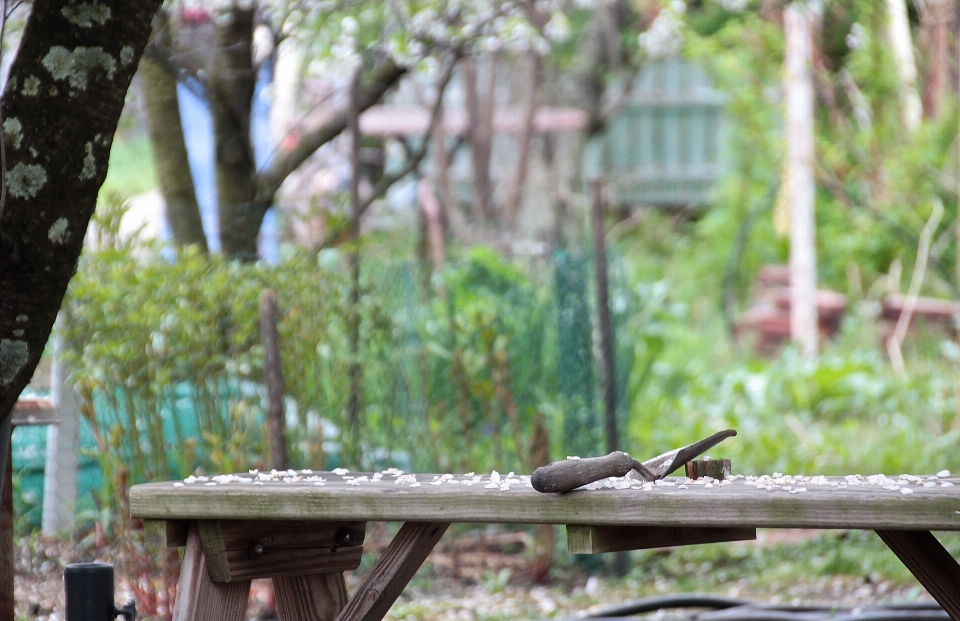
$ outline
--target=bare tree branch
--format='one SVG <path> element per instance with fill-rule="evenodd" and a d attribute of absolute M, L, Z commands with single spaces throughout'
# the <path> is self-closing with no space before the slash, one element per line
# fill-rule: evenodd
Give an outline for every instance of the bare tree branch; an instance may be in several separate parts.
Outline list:
<path fill-rule="evenodd" d="M 347 127 L 347 108 L 338 111 L 325 123 L 304 136 L 299 145 L 288 153 L 279 155 L 274 159 L 270 167 L 257 175 L 258 200 L 269 206 L 274 196 L 285 179 L 319 148 L 341 133 Z M 358 99 L 360 113 L 379 102 L 382 98 L 400 79 L 406 73 L 407 69 L 398 65 L 391 59 L 384 59 L 372 69 L 370 79 L 360 85 Z"/>
<path fill-rule="evenodd" d="M 456 64 L 459 59 L 459 54 L 455 54 L 445 66 L 437 83 L 437 96 L 431 111 L 429 124 L 420 141 L 420 145 L 415 151 L 409 150 L 409 143 L 402 141 L 409 154 L 407 160 L 403 167 L 393 174 L 385 175 L 372 189 L 369 195 L 357 204 L 356 217 L 360 218 L 375 201 L 381 197 L 398 181 L 417 169 L 422 162 L 428 151 L 430 139 L 442 118 L 443 97 L 452 76 Z M 329 237 L 321 243 L 319 247 L 327 247 L 333 242 L 333 238 Z"/>

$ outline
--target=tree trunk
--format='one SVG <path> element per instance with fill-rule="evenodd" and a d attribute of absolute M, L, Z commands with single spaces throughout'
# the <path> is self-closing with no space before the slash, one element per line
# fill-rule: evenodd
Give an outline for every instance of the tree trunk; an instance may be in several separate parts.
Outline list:
<path fill-rule="evenodd" d="M 29 380 L 42 353 L 83 246 L 84 235 L 106 173 L 112 141 L 128 87 L 147 40 L 160 0 L 102 0 L 97 4 L 106 8 L 87 19 L 65 16 L 60 0 L 35 0 L 2 101 L 5 132 L 6 198 L 0 209 L 0 417 L 8 417 L 17 398 Z"/>
<path fill-rule="evenodd" d="M 898 90 L 900 105 L 901 119 L 908 132 L 912 133 L 920 124 L 922 113 L 922 106 L 917 90 L 917 72 L 907 11 L 906 0 L 887 0 L 888 24 L 888 31 L 899 80 Z"/>
<path fill-rule="evenodd" d="M 788 196 L 790 203 L 790 316 L 791 336 L 805 357 L 814 358 L 817 354 L 816 264 L 813 167 L 814 159 L 813 121 L 814 97 L 812 78 L 812 52 L 810 18 L 808 10 L 798 3 L 793 3 L 784 11 L 784 24 L 786 37 L 784 90 L 786 107 L 787 165 Z"/>
<path fill-rule="evenodd" d="M 244 260 L 255 260 L 257 256 L 257 238 L 260 226 L 267 207 L 256 202 L 256 166 L 253 147 L 250 137 L 251 107 L 256 78 L 252 55 L 254 10 L 234 6 L 216 22 L 209 88 L 209 98 L 214 128 L 216 179 L 222 248 L 226 257 Z"/>
<path fill-rule="evenodd" d="M 175 245 L 180 248 L 196 244 L 205 254 L 208 250 L 182 130 L 180 112 L 177 97 L 177 79 L 168 63 L 172 46 L 171 28 L 166 11 L 160 10 L 154 22 L 153 40 L 141 63 L 140 73 L 151 146 L 160 188 L 166 207 L 166 217 L 172 231 Z"/>
<path fill-rule="evenodd" d="M 535 131 L 534 122 L 536 113 L 539 103 L 539 90 L 543 80 L 543 64 L 541 56 L 536 52 L 531 52 L 529 56 L 530 64 L 530 78 L 528 83 L 529 91 L 523 117 L 521 131 L 518 137 L 517 162 L 514 176 L 503 204 L 502 214 L 504 223 L 507 228 L 511 228 L 514 224 L 523 198 L 523 191 L 526 184 L 532 142 Z"/>
<path fill-rule="evenodd" d="M 576 95 L 575 104 L 584 109 L 589 116 L 587 131 L 588 136 L 592 136 L 603 130 L 610 119 L 604 107 L 604 97 L 607 74 L 620 66 L 621 44 L 618 37 L 622 26 L 628 18 L 629 3 L 621 0 L 597 4 L 579 44 L 574 67 L 571 72 L 571 77 L 575 86 L 573 90 Z"/>
<path fill-rule="evenodd" d="M 345 106 L 329 117 L 325 123 L 302 136 L 297 146 L 288 152 L 276 154 L 272 160 L 270 166 L 257 176 L 258 200 L 264 204 L 269 205 L 286 177 L 322 146 L 340 134 L 347 126 L 348 106 Z M 361 113 L 381 101 L 386 93 L 395 86 L 406 72 L 406 68 L 399 66 L 388 58 L 376 64 L 365 77 L 359 88 L 359 109 Z"/>
<path fill-rule="evenodd" d="M 446 242 L 442 218 L 443 204 L 438 198 L 429 179 L 421 179 L 417 185 L 417 196 L 421 211 L 423 223 L 423 231 L 424 253 L 421 259 L 426 260 L 428 253 L 431 260 L 433 268 L 438 270 L 442 268 L 446 260 Z"/>
<path fill-rule="evenodd" d="M 435 189 L 436 207 L 436 212 L 440 222 L 443 245 L 438 248 L 432 241 L 431 244 L 436 249 L 443 248 L 441 254 L 445 257 L 446 238 L 450 231 L 450 212 L 456 201 L 449 173 L 453 153 L 448 148 L 447 134 L 445 128 L 445 111 L 441 92 L 438 96 L 439 113 L 439 120 L 434 129 L 431 142 L 434 152 L 434 171 L 432 184 Z"/>
<path fill-rule="evenodd" d="M 497 68 L 497 58 L 495 54 L 490 54 L 487 81 L 480 94 L 475 60 L 471 57 L 464 60 L 463 65 L 464 85 L 468 123 L 466 138 L 470 146 L 476 209 L 477 215 L 488 223 L 496 223 L 497 219 L 494 201 L 490 166 L 491 162 L 493 137 L 493 117 L 495 110 L 495 91 Z"/>
<path fill-rule="evenodd" d="M 949 62 L 950 48 L 949 28 L 954 18 L 953 12 L 954 4 L 951 0 L 927 0 L 926 5 L 927 9 L 922 22 L 924 46 L 927 50 L 927 63 L 923 99 L 923 110 L 926 118 L 936 118 L 941 111 L 943 97 L 948 85 L 950 64 Z"/>

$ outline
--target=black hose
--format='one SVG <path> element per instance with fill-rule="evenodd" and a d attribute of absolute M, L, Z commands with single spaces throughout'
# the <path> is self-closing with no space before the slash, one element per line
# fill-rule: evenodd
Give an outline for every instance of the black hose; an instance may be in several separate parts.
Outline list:
<path fill-rule="evenodd" d="M 719 610 L 755 604 L 749 600 L 706 594 L 694 594 L 669 595 L 646 598 L 622 605 L 606 608 L 586 616 L 586 618 L 605 618 L 622 617 L 656 611 L 662 609 L 685 608 L 706 608 L 714 610 Z"/>
<path fill-rule="evenodd" d="M 675 621 L 926 621 L 951 621 L 949 615 L 935 602 L 913 602 L 855 608 L 840 608 L 829 606 L 791 606 L 769 605 L 738 598 L 704 594 L 681 594 L 646 598 L 618 606 L 603 609 L 581 617 L 566 619 L 558 621 L 578 621 L 586 618 L 595 621 L 638 621 L 631 616 L 663 610 L 691 608 L 704 608 L 708 611 L 678 617 Z"/>
<path fill-rule="evenodd" d="M 854 614 L 852 613 L 833 617 L 830 621 L 941 621 L 939 620 L 948 621 L 952 618 L 943 610 L 909 610 L 877 609 Z"/>

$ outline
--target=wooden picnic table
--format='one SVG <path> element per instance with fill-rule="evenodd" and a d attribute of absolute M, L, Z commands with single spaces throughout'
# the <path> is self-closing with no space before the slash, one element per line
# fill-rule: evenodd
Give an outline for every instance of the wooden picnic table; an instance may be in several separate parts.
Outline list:
<path fill-rule="evenodd" d="M 754 539 L 758 528 L 854 529 L 875 530 L 954 620 L 960 621 L 960 567 L 930 531 L 960 530 L 960 477 L 946 475 L 847 477 L 737 477 L 721 482 L 672 478 L 653 484 L 628 478 L 609 479 L 563 495 L 542 494 L 529 487 L 529 477 L 497 474 L 463 475 L 404 474 L 392 470 L 376 473 L 290 471 L 193 478 L 182 481 L 135 485 L 130 491 L 131 515 L 144 521 L 150 543 L 166 547 L 185 546 L 174 621 L 237 621 L 244 618 L 251 578 L 273 578 L 279 614 L 284 621 L 380 621 L 452 522 L 567 525 L 569 548 L 577 554 Z M 359 566 L 366 521 L 403 522 L 403 526 L 348 602 L 342 572 Z"/>

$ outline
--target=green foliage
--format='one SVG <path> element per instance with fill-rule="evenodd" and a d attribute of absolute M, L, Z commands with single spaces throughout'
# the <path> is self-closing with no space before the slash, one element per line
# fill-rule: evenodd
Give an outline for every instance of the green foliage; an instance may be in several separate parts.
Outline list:
<path fill-rule="evenodd" d="M 945 468 L 957 471 L 955 448 L 960 439 L 956 376 L 960 355 L 947 333 L 912 331 L 905 348 L 907 377 L 898 377 L 890 368 L 870 303 L 852 303 L 835 343 L 825 343 L 818 362 L 806 361 L 789 347 L 774 359 L 756 358 L 746 345 L 732 342 L 720 311 L 721 275 L 714 258 L 716 250 L 705 237 L 704 222 L 677 225 L 668 218 L 650 214 L 634 230 L 622 233 L 618 247 L 624 251 L 623 263 L 634 286 L 628 319 L 617 332 L 617 340 L 634 352 L 625 400 L 629 408 L 628 436 L 625 449 L 634 454 L 651 455 L 728 426 L 738 429 L 741 435 L 716 449 L 722 456 L 731 458 L 736 472 L 754 474 L 777 471 L 796 474 L 936 472 Z"/>
<path fill-rule="evenodd" d="M 801 541 L 762 546 L 720 544 L 680 547 L 668 555 L 655 551 L 635 553 L 635 575 L 642 570 L 643 576 L 656 575 L 659 581 L 667 582 L 669 591 L 703 591 L 745 581 L 751 584 L 750 590 L 780 593 L 797 583 L 797 576 L 803 576 L 805 581 L 842 576 L 853 576 L 865 580 L 887 579 L 900 583 L 913 583 L 913 577 L 899 560 L 874 533 L 867 531 L 826 532 Z M 952 533 L 942 533 L 938 538 L 954 556 L 960 549 L 960 539 Z"/>
<path fill-rule="evenodd" d="M 884 34 L 887 17 L 883 3 L 864 1 L 827 5 L 819 41 L 825 64 L 815 68 L 818 105 L 816 121 L 817 239 L 820 286 L 846 291 L 850 286 L 851 268 L 857 272 L 857 295 L 878 283 L 896 293 L 901 283 L 882 280 L 895 262 L 910 271 L 915 261 L 919 233 L 937 200 L 944 205 L 946 214 L 934 239 L 924 291 L 932 296 L 954 296 L 958 289 L 954 270 L 956 255 L 951 229 L 956 218 L 956 191 L 945 172 L 956 168 L 953 145 L 957 135 L 955 103 L 948 95 L 948 107 L 937 118 L 925 119 L 918 131 L 909 133 L 901 121 L 894 62 Z M 708 8 L 691 13 L 687 53 L 709 70 L 719 88 L 727 94 L 729 103 L 728 174 L 716 190 L 714 207 L 705 214 L 696 232 L 715 262 L 726 261 L 733 251 L 737 232 L 758 200 L 767 211 L 749 225 L 749 242 L 739 264 L 738 292 L 742 297 L 759 265 L 786 259 L 786 241 L 773 227 L 774 197 L 766 193 L 781 178 L 783 157 L 782 64 L 784 44 L 781 26 L 753 11 L 720 15 L 718 8 Z"/>
<path fill-rule="evenodd" d="M 124 468 L 126 482 L 182 477 L 192 472 L 235 471 L 264 465 L 265 446 L 261 382 L 263 370 L 258 318 L 258 294 L 267 287 L 277 290 L 291 462 L 301 467 L 384 467 L 390 465 L 427 470 L 529 469 L 531 442 L 539 418 L 557 409 L 546 404 L 552 395 L 549 291 L 534 286 L 522 268 L 505 263 L 489 250 L 478 249 L 437 276 L 436 294 L 422 294 L 416 267 L 404 261 L 364 263 L 362 273 L 360 362 L 363 374 L 362 417 L 359 439 L 345 437 L 344 413 L 348 402 L 350 287 L 345 258 L 336 250 L 292 256 L 278 266 L 233 263 L 187 250 L 172 263 L 138 258 L 127 248 L 108 248 L 85 256 L 70 291 L 66 335 L 88 407 L 87 419 L 97 431 L 98 448 L 111 473 Z M 340 445 L 356 441 L 363 447 L 363 463 L 340 464 Z M 116 492 L 106 488 L 105 499 Z"/>

